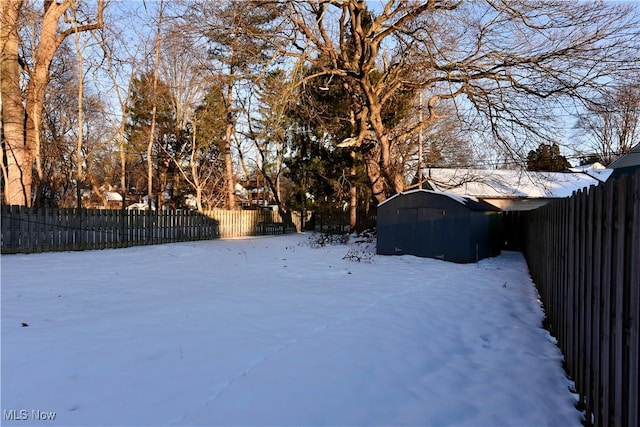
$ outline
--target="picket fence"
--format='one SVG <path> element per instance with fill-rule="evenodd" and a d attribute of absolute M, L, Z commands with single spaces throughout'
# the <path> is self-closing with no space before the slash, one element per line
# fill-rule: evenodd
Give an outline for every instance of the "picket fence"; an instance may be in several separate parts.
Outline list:
<path fill-rule="evenodd" d="M 2 254 L 113 248 L 208 239 L 280 234 L 299 231 L 300 216 L 295 216 L 284 218 L 276 211 L 255 210 L 251 211 L 230 211 L 217 209 L 201 212 L 178 210 L 149 211 L 125 210 L 35 208 L 2 205 L 1 210 L 1 223 L 2 241 L 1 250 Z"/>
<path fill-rule="evenodd" d="M 525 254 L 533 280 L 536 284 L 545 309 L 548 327 L 556 337 L 565 357 L 565 369 L 574 380 L 587 426 L 640 426 L 639 357 L 640 277 L 640 172 L 633 177 L 629 176 L 577 192 L 571 197 L 524 214 L 520 221 L 524 228 L 523 241 Z"/>

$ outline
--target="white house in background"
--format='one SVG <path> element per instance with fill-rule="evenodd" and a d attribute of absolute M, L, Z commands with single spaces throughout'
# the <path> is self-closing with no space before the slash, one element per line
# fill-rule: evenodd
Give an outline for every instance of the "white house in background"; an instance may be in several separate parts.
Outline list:
<path fill-rule="evenodd" d="M 520 170 L 492 170 L 470 169 L 428 168 L 423 173 L 427 183 L 424 187 L 432 190 L 446 192 L 485 201 L 505 211 L 518 211 L 535 209 L 546 204 L 554 199 L 569 197 L 574 191 L 597 185 L 603 181 L 585 172 L 536 172 Z"/>

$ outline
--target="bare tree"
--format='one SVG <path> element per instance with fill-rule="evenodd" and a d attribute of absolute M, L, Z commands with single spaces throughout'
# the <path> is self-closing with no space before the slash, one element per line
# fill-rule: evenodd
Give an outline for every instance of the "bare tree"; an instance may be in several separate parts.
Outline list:
<path fill-rule="evenodd" d="M 2 65 L 2 134 L 4 193 L 5 202 L 11 204 L 31 206 L 32 169 L 35 161 L 40 154 L 38 146 L 45 92 L 50 78 L 50 66 L 56 52 L 65 39 L 76 32 L 90 31 L 102 27 L 104 0 L 97 0 L 96 9 L 90 14 L 83 14 L 77 21 L 71 12 L 72 1 L 44 1 L 41 27 L 37 37 L 37 46 L 29 64 L 20 53 L 21 39 L 20 34 L 21 24 L 21 13 L 26 6 L 24 0 L 9 0 L 0 2 L 1 24 L 1 33 L 0 54 Z M 25 78 L 27 82 L 23 93 L 21 85 L 21 78 Z"/>
<path fill-rule="evenodd" d="M 302 41 L 296 39 L 295 46 L 322 70 L 317 75 L 331 75 L 348 80 L 361 105 L 358 116 L 359 132 L 349 143 L 365 154 L 373 193 L 378 201 L 405 188 L 404 172 L 397 163 L 393 153 L 399 141 L 440 119 L 442 101 L 455 100 L 457 108 L 472 111 L 484 118 L 486 129 L 508 151 L 519 157 L 526 154 L 524 143 L 552 139 L 549 131 L 556 105 L 572 101 L 584 102 L 602 89 L 605 79 L 637 67 L 639 55 L 638 32 L 639 26 L 637 8 L 633 4 L 520 0 L 463 2 L 458 0 L 399 1 L 387 0 L 374 15 L 368 10 L 366 1 L 323 1 L 288 2 L 292 23 L 298 28 Z M 427 94 L 423 119 L 405 132 L 394 134 L 381 117 L 384 106 L 400 92 L 423 90 Z"/>
<path fill-rule="evenodd" d="M 595 154 L 604 165 L 608 165 L 619 156 L 630 150 L 634 145 L 640 141 L 640 84 L 634 82 L 620 86 L 615 87 L 611 93 L 607 93 L 603 96 L 587 104 L 586 111 L 580 115 L 576 127 L 588 139 L 591 150 L 591 154 Z"/>
<path fill-rule="evenodd" d="M 116 129 L 114 137 L 118 152 L 119 166 L 119 188 L 124 210 L 126 203 L 128 190 L 126 178 L 127 174 L 127 154 L 126 131 L 127 118 L 129 114 L 130 98 L 134 81 L 144 63 L 141 59 L 139 49 L 135 52 L 126 52 L 124 58 L 117 56 L 123 53 L 118 51 L 127 43 L 119 39 L 119 35 L 112 31 L 107 34 L 103 33 L 99 43 L 104 53 L 106 67 L 105 72 L 111 83 L 109 89 L 116 97 L 119 114 L 113 122 Z"/>
<path fill-rule="evenodd" d="M 425 168 L 444 167 L 464 167 L 474 163 L 475 157 L 469 140 L 473 134 L 468 131 L 463 121 L 459 118 L 452 102 L 442 102 L 439 106 L 439 112 L 442 117 L 424 128 L 420 128 L 413 134 L 405 134 L 406 129 L 414 128 L 416 121 L 422 121 L 424 107 L 421 96 L 417 97 L 412 108 L 394 129 L 393 135 L 398 134 L 407 135 L 405 141 L 398 141 L 393 152 L 393 156 L 398 164 L 399 170 L 405 171 L 405 179 L 410 183 L 407 188 L 422 188 L 427 178 L 421 174 Z"/>
<path fill-rule="evenodd" d="M 214 202 L 223 191 L 224 173 L 222 150 L 224 143 L 221 136 L 226 124 L 223 113 L 223 103 L 219 102 L 223 93 L 214 85 L 195 112 L 190 123 L 191 141 L 187 151 L 188 157 L 182 160 L 174 158 L 175 163 L 184 178 L 196 193 L 196 206 L 199 211 L 203 210 L 205 202 L 210 207 L 214 207 L 218 204 Z"/>
<path fill-rule="evenodd" d="M 204 162 L 200 163 L 198 158 L 206 143 L 202 141 L 196 141 L 196 134 L 201 125 L 196 122 L 197 118 L 195 114 L 200 102 L 205 96 L 205 70 L 201 65 L 206 61 L 205 52 L 192 48 L 188 34 L 192 26 L 188 21 L 179 24 L 175 23 L 169 26 L 164 37 L 163 48 L 163 53 L 160 64 L 160 73 L 163 81 L 168 86 L 175 127 L 174 132 L 176 142 L 174 150 L 165 150 L 165 154 L 169 156 L 173 163 L 171 169 L 178 168 L 181 173 L 172 173 L 173 182 L 169 186 L 172 190 L 172 199 L 177 197 L 180 186 L 180 176 L 185 177 L 190 185 L 195 189 L 198 208 L 202 210 L 202 193 L 208 179 L 202 179 L 201 171 L 205 166 Z M 192 172 L 188 178 L 184 173 L 184 169 L 189 160 L 194 160 L 187 169 Z"/>
<path fill-rule="evenodd" d="M 284 169 L 284 155 L 286 148 L 286 114 L 292 102 L 293 88 L 292 82 L 288 79 L 285 70 L 276 70 L 269 74 L 256 85 L 255 95 L 257 99 L 259 118 L 253 119 L 249 116 L 247 120 L 248 126 L 248 131 L 246 135 L 254 144 L 258 157 L 256 168 L 274 195 L 275 203 L 281 208 L 285 208 L 282 197 L 281 188 L 281 181 Z M 244 110 L 247 115 L 255 114 L 253 106 L 246 105 Z"/>
<path fill-rule="evenodd" d="M 130 189 L 140 193 L 149 181 L 149 169 L 144 152 L 148 149 L 150 130 L 152 105 L 155 97 L 156 107 L 156 117 L 158 108 L 157 101 L 159 90 L 156 86 L 156 96 L 153 95 L 153 64 L 149 65 L 150 59 L 155 57 L 158 38 L 158 7 L 163 6 L 162 20 L 172 19 L 163 8 L 167 6 L 163 3 L 144 2 L 136 3 L 120 2 L 110 5 L 106 15 L 104 28 L 95 35 L 104 59 L 101 74 L 102 90 L 110 95 L 113 100 L 114 114 L 108 115 L 113 128 L 112 139 L 113 148 L 118 157 L 119 168 L 117 181 L 124 209 Z M 141 97 L 141 92 L 147 101 L 143 106 L 149 126 L 137 130 L 134 140 L 131 139 L 131 121 L 132 109 L 138 108 L 141 100 L 133 97 Z M 161 32 L 162 44 L 167 37 Z M 160 31 L 165 26 L 160 23 Z M 159 62 L 163 59 L 160 55 Z"/>
<path fill-rule="evenodd" d="M 80 199 L 77 195 L 78 183 L 89 184 L 93 187 L 100 187 L 111 173 L 109 147 L 112 140 L 112 129 L 106 115 L 107 104 L 94 87 L 89 84 L 81 90 L 81 82 L 89 81 L 88 75 L 96 71 L 96 63 L 93 62 L 91 48 L 86 53 L 83 77 L 78 77 L 81 71 L 77 65 L 77 55 L 73 42 L 68 40 L 60 48 L 55 56 L 50 70 L 51 78 L 45 96 L 40 136 L 39 159 L 36 163 L 33 185 L 33 205 L 77 206 Z M 80 181 L 76 178 L 80 169 Z M 83 40 L 83 45 L 89 40 Z"/>
<path fill-rule="evenodd" d="M 76 61 L 78 81 L 77 90 L 77 119 L 76 156 L 76 186 L 77 208 L 82 209 L 82 192 L 81 188 L 84 180 L 83 165 L 84 161 L 83 156 L 84 128 L 85 124 L 84 111 L 84 98 L 85 92 L 84 85 L 85 81 L 84 64 L 84 55 L 88 42 L 87 37 L 83 40 L 79 31 L 78 16 L 78 3 L 71 6 L 71 13 L 73 20 L 73 25 L 74 43 L 76 55 Z M 41 163 L 39 158 L 36 160 L 40 179 L 42 175 L 40 164 Z M 37 147 L 42 145 L 39 143 L 40 133 L 39 127 L 36 132 Z M 97 193 L 101 196 L 101 191 Z"/>

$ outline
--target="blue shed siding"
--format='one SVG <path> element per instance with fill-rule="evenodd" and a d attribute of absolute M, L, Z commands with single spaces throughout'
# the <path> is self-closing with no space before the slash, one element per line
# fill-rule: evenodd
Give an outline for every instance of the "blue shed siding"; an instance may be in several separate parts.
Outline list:
<path fill-rule="evenodd" d="M 377 241 L 377 253 L 384 255 L 413 255 L 440 259 L 461 263 L 475 262 L 480 259 L 499 254 L 499 213 L 493 208 L 471 203 L 467 205 L 463 200 L 452 198 L 444 194 L 427 191 L 416 191 L 398 195 L 378 206 Z"/>

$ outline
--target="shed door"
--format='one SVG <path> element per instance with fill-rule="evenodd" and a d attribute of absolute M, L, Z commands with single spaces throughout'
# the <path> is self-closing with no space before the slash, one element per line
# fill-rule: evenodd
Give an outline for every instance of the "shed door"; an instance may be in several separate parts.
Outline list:
<path fill-rule="evenodd" d="M 396 210 L 395 245 L 394 252 L 397 254 L 416 254 L 417 247 L 416 244 L 416 231 L 417 215 L 418 209 L 414 208 L 405 208 Z"/>
<path fill-rule="evenodd" d="M 445 210 L 438 208 L 418 208 L 416 235 L 417 245 L 417 255 L 444 259 L 445 247 Z"/>
<path fill-rule="evenodd" d="M 436 257 L 444 257 L 445 240 L 444 221 L 444 210 L 436 208 L 406 208 L 397 210 L 396 215 L 395 250 L 395 254 L 410 254 L 419 256 Z"/>

